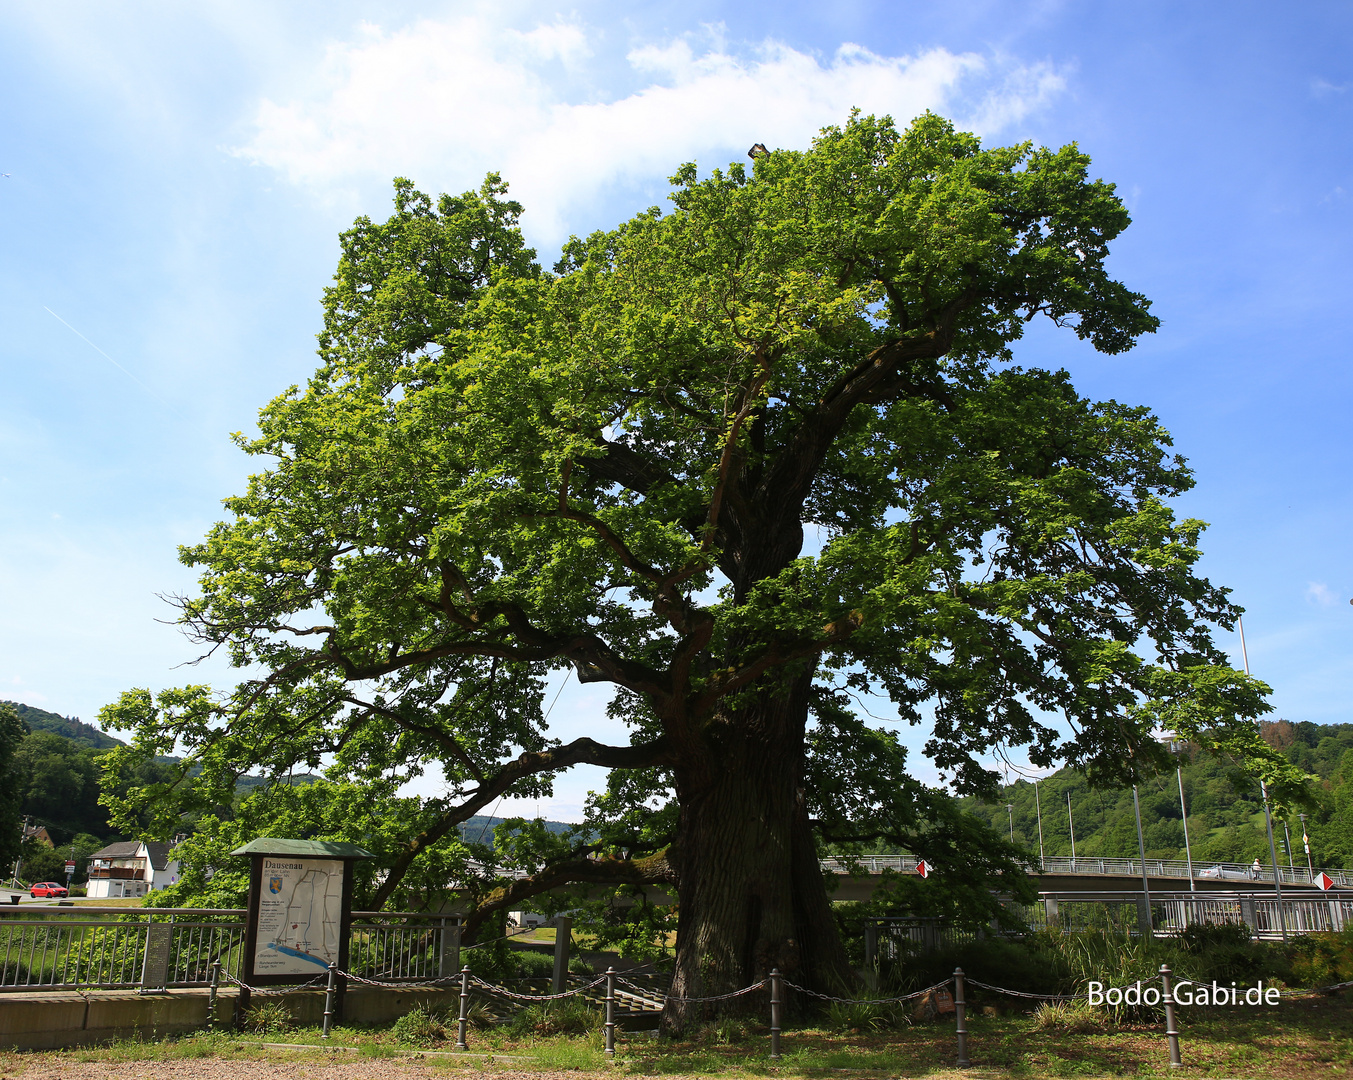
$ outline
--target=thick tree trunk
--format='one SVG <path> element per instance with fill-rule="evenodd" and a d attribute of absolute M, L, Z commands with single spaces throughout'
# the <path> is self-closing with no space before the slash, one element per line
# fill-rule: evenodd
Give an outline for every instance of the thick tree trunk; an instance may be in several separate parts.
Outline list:
<path fill-rule="evenodd" d="M 756 982 L 776 967 L 796 983 L 821 991 L 842 991 L 852 978 L 830 908 L 803 799 L 802 782 L 808 676 L 733 713 L 716 719 L 708 733 L 708 752 L 696 768 L 678 770 L 677 787 L 682 809 L 679 849 L 679 927 L 673 999 L 726 994 Z M 726 1002 L 703 1005 L 670 1000 L 663 1018 L 664 1031 L 675 1032 L 722 1013 L 765 1008 L 766 995 L 756 994 Z"/>

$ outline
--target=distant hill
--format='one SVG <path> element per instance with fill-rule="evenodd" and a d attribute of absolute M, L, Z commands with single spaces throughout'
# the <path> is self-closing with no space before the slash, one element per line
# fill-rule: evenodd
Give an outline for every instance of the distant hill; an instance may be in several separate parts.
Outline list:
<path fill-rule="evenodd" d="M 123 744 L 101 730 L 74 717 L 66 717 L 18 702 L 0 702 L 12 705 L 20 717 L 33 732 L 43 731 L 57 734 L 78 744 L 100 750 L 108 749 Z"/>
<path fill-rule="evenodd" d="M 508 819 L 502 817 L 482 815 L 476 815 L 470 818 L 459 827 L 462 831 L 465 839 L 471 842 L 488 841 L 492 839 L 494 830 L 497 825 Z M 547 830 L 553 833 L 563 833 L 574 827 L 568 823 L 547 820 L 544 824 Z"/>

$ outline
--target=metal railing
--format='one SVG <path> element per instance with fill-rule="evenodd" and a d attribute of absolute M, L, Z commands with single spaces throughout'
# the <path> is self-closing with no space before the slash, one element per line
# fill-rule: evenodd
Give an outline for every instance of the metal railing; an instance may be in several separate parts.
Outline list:
<path fill-rule="evenodd" d="M 1034 862 L 1036 873 L 1056 875 L 1141 877 L 1142 860 L 1129 858 L 1049 856 Z M 913 855 L 879 856 L 861 856 L 852 860 L 832 857 L 820 860 L 822 871 L 837 874 L 851 874 L 856 867 L 872 875 L 888 870 L 903 873 L 915 873 L 920 858 Z M 1251 864 L 1205 862 L 1196 860 L 1192 863 L 1195 880 L 1220 880 L 1241 883 L 1273 883 L 1273 866 L 1261 867 L 1257 872 Z M 1189 879 L 1189 865 L 1186 860 L 1146 859 L 1147 877 Z M 1303 869 L 1279 866 L 1279 874 L 1282 884 L 1312 885 L 1312 875 Z M 1315 875 L 1326 873 L 1336 886 L 1353 887 L 1353 870 L 1315 868 Z"/>
<path fill-rule="evenodd" d="M 238 978 L 242 970 L 246 911 L 242 909 L 146 909 L 84 906 L 56 913 L 43 910 L 0 911 L 0 992 L 84 989 L 157 989 L 207 986 L 213 962 L 220 962 L 223 971 Z M 407 913 L 353 912 L 348 969 L 369 979 L 417 979 L 443 977 L 459 969 L 459 922 L 455 917 Z"/>
<path fill-rule="evenodd" d="M 1280 915 L 1278 901 L 1267 893 L 1208 894 L 1208 893 L 1151 893 L 1151 918 L 1156 934 L 1176 934 L 1193 925 L 1243 923 L 1261 940 L 1278 940 L 1285 930 L 1289 934 L 1339 931 L 1353 924 L 1353 893 L 1283 898 Z M 1135 892 L 1106 892 L 1102 893 L 1044 893 L 1041 903 L 1022 907 L 1022 915 L 1032 930 L 1054 927 L 1070 932 L 1110 929 L 1134 934 L 1140 932 L 1142 894 Z"/>
<path fill-rule="evenodd" d="M 116 989 L 181 987 L 207 983 L 212 961 L 219 960 L 229 971 L 238 969 L 243 939 L 243 911 L 221 910 L 130 911 L 125 908 L 85 908 L 76 915 L 36 918 L 26 915 L 0 918 L 0 991 L 88 988 Z"/>
<path fill-rule="evenodd" d="M 354 912 L 349 949 L 349 970 L 365 978 L 390 980 L 435 978 L 452 975 L 459 970 L 460 922 L 456 917 L 413 913 L 396 913 Z"/>

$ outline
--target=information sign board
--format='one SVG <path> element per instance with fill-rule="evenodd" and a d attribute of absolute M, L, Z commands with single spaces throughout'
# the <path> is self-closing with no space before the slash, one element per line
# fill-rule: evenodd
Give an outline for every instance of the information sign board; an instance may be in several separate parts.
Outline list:
<path fill-rule="evenodd" d="M 353 880 L 351 871 L 355 860 L 373 857 L 369 852 L 353 844 L 322 841 L 302 841 L 279 838 L 259 838 L 230 853 L 251 858 L 250 888 L 241 977 L 245 983 L 255 985 L 306 983 L 318 977 L 322 980 L 331 963 L 341 972 L 347 968 Z M 339 978 L 340 1008 L 344 979 Z M 242 1003 L 247 1006 L 247 990 L 242 991 Z"/>
<path fill-rule="evenodd" d="M 340 962 L 340 943 L 343 927 L 343 895 L 346 863 L 339 860 L 295 858 L 284 856 L 263 856 L 252 972 L 261 975 L 298 975 L 308 978 Z"/>

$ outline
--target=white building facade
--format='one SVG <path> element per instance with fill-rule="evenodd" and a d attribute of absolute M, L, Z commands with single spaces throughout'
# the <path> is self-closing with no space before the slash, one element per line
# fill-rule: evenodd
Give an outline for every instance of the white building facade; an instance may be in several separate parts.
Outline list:
<path fill-rule="evenodd" d="M 86 895 L 92 898 L 144 897 L 177 881 L 179 874 L 179 862 L 171 857 L 171 845 L 156 841 L 128 841 L 111 844 L 90 856 Z"/>

